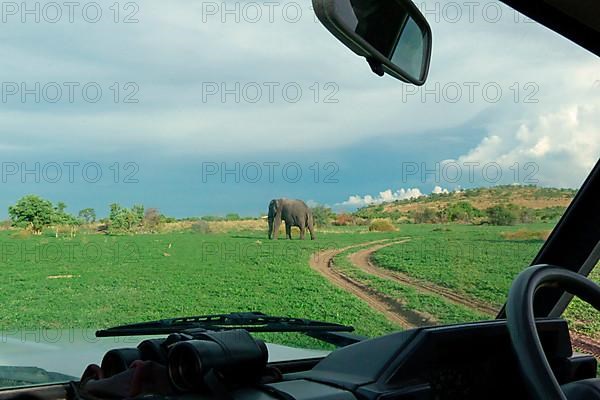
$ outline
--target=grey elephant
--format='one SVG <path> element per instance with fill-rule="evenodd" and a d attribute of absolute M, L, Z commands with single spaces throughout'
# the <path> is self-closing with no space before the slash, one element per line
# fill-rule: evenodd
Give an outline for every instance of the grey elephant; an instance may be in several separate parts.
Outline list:
<path fill-rule="evenodd" d="M 269 205 L 268 217 L 269 231 L 269 239 L 277 240 L 280 226 L 283 219 L 285 223 L 286 233 L 287 239 L 292 239 L 291 234 L 291 230 L 292 226 L 297 226 L 300 230 L 300 240 L 304 239 L 306 229 L 310 231 L 311 240 L 315 240 L 313 215 L 310 209 L 302 200 L 282 199 L 273 199 Z"/>

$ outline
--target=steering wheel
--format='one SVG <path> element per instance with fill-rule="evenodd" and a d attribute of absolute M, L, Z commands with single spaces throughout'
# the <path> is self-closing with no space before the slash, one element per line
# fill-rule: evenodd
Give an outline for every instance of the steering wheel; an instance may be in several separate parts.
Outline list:
<path fill-rule="evenodd" d="M 549 265 L 539 265 L 528 268 L 518 275 L 510 289 L 506 308 L 508 328 L 513 347 L 516 353 L 521 370 L 532 396 L 537 400 L 551 400 L 600 399 L 600 380 L 596 379 L 583 380 L 560 386 L 554 375 L 543 350 L 536 327 L 533 306 L 534 297 L 538 288 L 546 286 L 557 286 L 578 297 L 600 311 L 600 286 L 581 275 L 560 267 Z"/>

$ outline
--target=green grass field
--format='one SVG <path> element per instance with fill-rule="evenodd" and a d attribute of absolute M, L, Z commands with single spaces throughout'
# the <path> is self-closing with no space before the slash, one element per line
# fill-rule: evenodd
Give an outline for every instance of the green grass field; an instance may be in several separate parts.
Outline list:
<path fill-rule="evenodd" d="M 540 239 L 510 240 L 505 238 L 503 234 L 524 229 L 524 225 L 513 227 L 458 225 L 407 225 L 402 227 L 402 233 L 413 238 L 408 242 L 387 247 L 375 252 L 372 259 L 380 266 L 403 272 L 409 275 L 447 287 L 465 295 L 488 302 L 499 309 L 504 302 L 513 279 L 523 268 L 527 267 L 544 242 Z M 576 299 L 567 311 L 566 316 L 577 330 L 598 337 L 600 333 L 600 318 L 595 310 Z M 532 224 L 526 226 L 526 230 L 537 231 L 550 229 L 547 224 Z M 593 273 L 592 278 L 599 282 L 600 272 L 597 268 Z"/>
<path fill-rule="evenodd" d="M 427 280 L 488 302 L 499 308 L 504 302 L 511 283 L 515 276 L 529 264 L 543 243 L 543 240 L 507 240 L 502 237 L 500 233 L 523 229 L 523 227 L 474 226 L 470 225 L 407 225 L 402 227 L 403 234 L 412 238 L 409 242 L 384 248 L 374 254 L 373 259 L 378 265 L 403 272 L 415 277 Z M 540 226 L 532 225 L 527 228 L 534 229 Z M 548 229 L 547 224 L 541 227 Z"/>
<path fill-rule="evenodd" d="M 500 307 L 513 277 L 525 267 L 542 244 L 541 240 L 513 241 L 504 239 L 500 234 L 518 227 L 403 225 L 397 233 L 367 233 L 364 227 L 334 228 L 320 233 L 318 241 L 267 241 L 263 233 L 251 232 L 203 235 L 191 232 L 139 235 L 111 236 L 92 234 L 68 238 L 56 238 L 51 234 L 26 237 L 14 231 L 0 232 L 0 262 L 4 277 L 0 300 L 3 305 L 0 321 L 1 329 L 36 328 L 97 328 L 132 322 L 179 316 L 240 311 L 260 311 L 271 314 L 306 317 L 354 325 L 359 333 L 372 336 L 389 332 L 398 328 L 354 296 L 333 286 L 308 266 L 311 253 L 327 248 L 338 248 L 385 238 L 412 237 L 410 242 L 385 248 L 374 254 L 378 263 L 488 301 Z M 408 306 L 432 315 L 440 322 L 446 323 L 477 319 L 481 316 L 463 307 L 448 304 L 435 297 L 418 294 L 406 287 L 364 276 L 378 290 L 406 300 Z M 598 332 L 598 315 L 579 303 L 568 314 L 592 333 Z M 311 341 L 294 337 L 281 342 L 309 345 Z M 341 268 L 350 268 L 341 261 Z"/>
<path fill-rule="evenodd" d="M 189 232 L 165 234 L 121 236 L 82 235 L 72 239 L 55 238 L 51 236 L 20 238 L 12 232 L 0 232 L 0 260 L 4 276 L 0 300 L 4 311 L 0 315 L 0 326 L 4 329 L 27 328 L 96 328 L 131 322 L 178 316 L 241 311 L 260 311 L 271 314 L 321 319 L 354 325 L 360 334 L 379 335 L 397 328 L 357 298 L 331 285 L 308 266 L 309 255 L 321 249 L 342 247 L 353 243 L 391 237 L 395 234 L 321 234 L 318 241 L 267 241 L 262 234 L 252 233 L 202 235 Z"/>
<path fill-rule="evenodd" d="M 371 289 L 395 299 L 401 299 L 407 308 L 412 310 L 416 310 L 423 314 L 432 318 L 436 323 L 447 324 L 485 320 L 490 318 L 488 316 L 462 306 L 449 303 L 439 296 L 422 293 L 412 287 L 368 274 L 353 266 L 348 259 L 348 255 L 361 249 L 362 247 L 347 250 L 341 253 L 334 258 L 335 266 L 345 274 L 365 284 Z"/>

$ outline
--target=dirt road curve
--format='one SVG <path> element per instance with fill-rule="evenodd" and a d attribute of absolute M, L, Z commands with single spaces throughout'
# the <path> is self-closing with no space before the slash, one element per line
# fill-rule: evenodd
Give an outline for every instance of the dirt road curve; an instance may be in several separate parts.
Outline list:
<path fill-rule="evenodd" d="M 594 355 L 598 359 L 600 359 L 600 341 L 587 337 L 577 333 L 571 332 L 571 339 L 572 343 L 576 350 L 581 351 L 582 353 Z"/>
<path fill-rule="evenodd" d="M 398 243 L 397 241 L 391 243 L 379 244 L 375 246 L 364 249 L 350 255 L 349 260 L 357 267 L 361 269 L 365 272 L 378 277 L 395 281 L 406 286 L 410 286 L 421 292 L 437 295 L 452 303 L 475 309 L 480 312 L 487 315 L 494 316 L 497 314 L 498 310 L 490 304 L 461 296 L 449 289 L 435 284 L 410 277 L 405 274 L 395 271 L 389 270 L 375 266 L 371 261 L 371 255 L 382 248 Z"/>
<path fill-rule="evenodd" d="M 310 261 L 310 266 L 335 285 L 353 294 L 364 301 L 372 308 L 381 313 L 391 321 L 407 329 L 435 322 L 429 318 L 413 310 L 407 309 L 401 300 L 392 298 L 376 291 L 362 283 L 344 274 L 333 267 L 333 260 L 335 256 L 347 250 L 358 247 L 369 246 L 369 247 L 350 254 L 349 259 L 354 266 L 371 275 L 384 279 L 388 279 L 413 288 L 421 292 L 437 295 L 452 303 L 464 306 L 478 311 L 491 317 L 497 314 L 496 308 L 488 304 L 456 293 L 446 288 L 408 276 L 402 273 L 385 269 L 374 265 L 371 260 L 371 255 L 376 251 L 388 246 L 405 242 L 410 239 L 394 240 L 384 239 L 381 240 L 358 244 L 339 249 L 326 250 L 313 254 Z M 573 346 L 580 351 L 600 358 L 600 341 L 575 333 L 571 334 Z"/>
<path fill-rule="evenodd" d="M 321 251 L 312 255 L 310 261 L 310 266 L 335 285 L 353 294 L 365 302 L 372 308 L 377 311 L 382 313 L 386 318 L 404 328 L 410 328 L 424 323 L 423 316 L 413 311 L 406 309 L 403 304 L 396 300 L 372 290 L 365 285 L 351 278 L 332 268 L 333 258 L 337 255 L 349 249 L 366 245 L 376 245 L 390 240 L 384 239 L 345 247 L 340 249 L 333 249 Z"/>

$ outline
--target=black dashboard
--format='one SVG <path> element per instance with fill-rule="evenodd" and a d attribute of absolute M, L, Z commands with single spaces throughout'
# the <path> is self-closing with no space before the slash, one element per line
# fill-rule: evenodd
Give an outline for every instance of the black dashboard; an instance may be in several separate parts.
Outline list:
<path fill-rule="evenodd" d="M 369 400 L 408 399 L 524 399 L 528 397 L 511 343 L 505 320 L 495 320 L 487 322 L 417 329 L 398 333 L 366 341 L 337 350 L 308 371 L 287 376 L 288 380 L 301 379 L 328 385 L 351 392 L 358 398 Z M 563 320 L 553 319 L 538 321 L 538 331 L 547 356 L 560 383 L 596 377 L 596 361 L 592 356 L 573 354 L 567 323 Z"/>
<path fill-rule="evenodd" d="M 137 398 L 167 398 L 247 400 L 382 400 L 525 399 L 529 398 L 510 339 L 505 319 L 456 325 L 418 328 L 362 341 L 337 349 L 324 358 L 272 364 L 266 362 L 264 343 L 254 339 L 245 331 L 212 332 L 203 334 L 209 342 L 193 341 L 173 342 L 177 337 L 171 336 L 162 343 L 158 341 L 144 342 L 136 349 L 111 350 L 104 359 L 102 369 L 118 375 L 118 365 L 127 368 L 128 358 L 140 357 L 164 366 L 168 370 L 174 392 L 164 395 L 143 394 Z M 596 377 L 597 360 L 590 355 L 573 354 L 567 323 L 560 319 L 544 319 L 537 322 L 538 331 L 545 353 L 560 384 Z M 102 396 L 86 396 L 84 385 L 79 392 L 74 393 L 75 385 L 70 384 L 0 392 L 0 400 L 24 394 L 42 399 L 74 398 L 79 399 L 91 398 L 98 399 Z M 161 354 L 161 346 L 170 342 L 169 352 Z M 206 373 L 208 363 L 217 373 Z M 218 382 L 219 377 L 236 377 Z"/>

